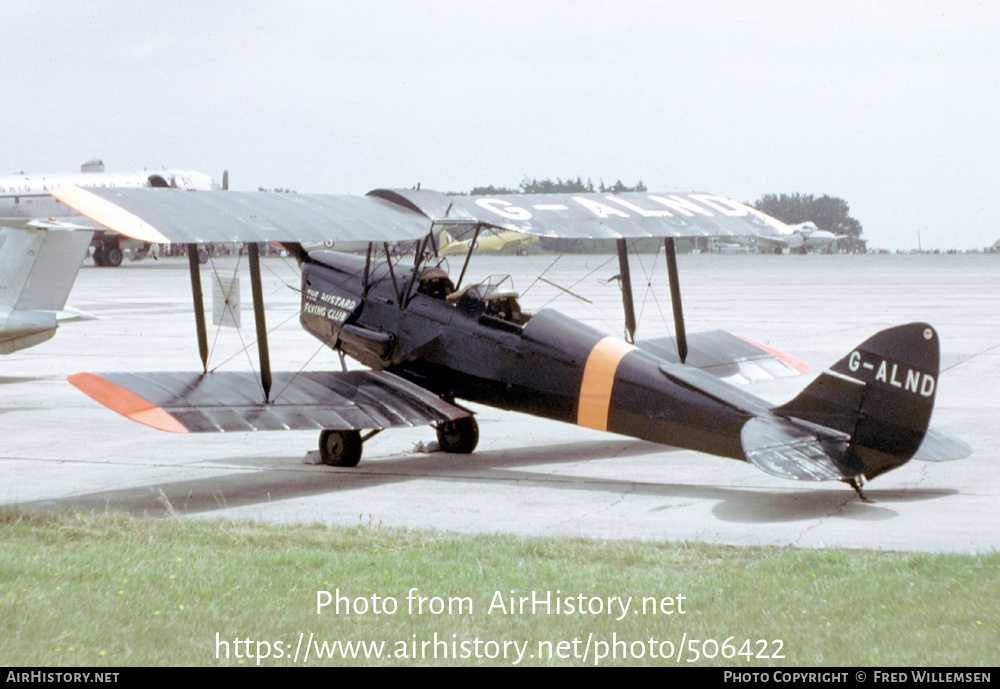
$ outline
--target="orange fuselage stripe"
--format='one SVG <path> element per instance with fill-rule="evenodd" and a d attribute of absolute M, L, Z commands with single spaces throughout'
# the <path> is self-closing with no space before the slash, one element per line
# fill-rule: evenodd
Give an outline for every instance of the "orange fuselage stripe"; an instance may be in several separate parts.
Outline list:
<path fill-rule="evenodd" d="M 96 401 L 130 419 L 159 430 L 177 433 L 188 433 L 187 429 L 165 410 L 142 397 L 110 381 L 90 373 L 80 373 L 68 377 L 69 382 Z"/>
<path fill-rule="evenodd" d="M 590 354 L 585 365 L 579 399 L 577 424 L 589 428 L 606 431 L 608 427 L 608 420 L 612 391 L 618 366 L 624 356 L 637 348 L 618 338 L 608 336 L 599 341 Z"/>
<path fill-rule="evenodd" d="M 152 243 L 168 243 L 170 240 L 153 227 L 134 214 L 82 188 L 69 186 L 59 188 L 51 192 L 53 196 L 76 211 L 107 228 L 133 238 Z"/>

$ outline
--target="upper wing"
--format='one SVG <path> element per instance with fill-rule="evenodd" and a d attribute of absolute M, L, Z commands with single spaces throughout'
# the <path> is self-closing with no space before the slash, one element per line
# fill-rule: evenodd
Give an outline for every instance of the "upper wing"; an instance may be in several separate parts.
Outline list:
<path fill-rule="evenodd" d="M 379 189 L 368 193 L 417 211 L 438 222 L 457 224 L 483 224 L 502 229 L 551 237 L 589 238 L 688 237 L 763 235 L 774 236 L 788 230 L 784 223 L 732 199 L 704 192 L 684 192 L 603 194 L 599 193 L 517 194 L 484 197 L 451 195 L 425 190 L 393 190 Z"/>
<path fill-rule="evenodd" d="M 257 377 L 250 372 L 184 373 L 125 373 L 103 374 L 80 373 L 69 377 L 70 382 L 90 397 L 130 419 L 158 429 L 177 433 L 270 430 L 364 430 L 440 423 L 466 417 L 469 413 L 388 372 L 359 371 L 346 372 L 274 373 L 273 380 L 274 399 L 265 405 Z"/>
<path fill-rule="evenodd" d="M 426 190 L 374 190 L 364 197 L 352 196 L 247 192 L 61 187 L 52 194 L 78 212 L 108 228 L 148 242 L 306 241 L 346 240 L 397 241 L 420 239 L 435 225 L 480 225 L 544 236 L 575 238 L 610 238 L 778 235 L 782 223 L 740 203 L 714 194 L 691 192 L 664 193 L 511 195 L 491 197 L 448 195 Z"/>
<path fill-rule="evenodd" d="M 55 197 L 75 210 L 103 226 L 128 236 L 153 243 L 258 242 L 284 241 L 321 242 L 333 239 L 344 241 L 400 241 L 420 239 L 428 233 L 429 224 L 425 217 L 414 211 L 376 197 L 224 191 L 193 191 L 173 189 L 133 189 L 62 187 L 52 192 Z"/>

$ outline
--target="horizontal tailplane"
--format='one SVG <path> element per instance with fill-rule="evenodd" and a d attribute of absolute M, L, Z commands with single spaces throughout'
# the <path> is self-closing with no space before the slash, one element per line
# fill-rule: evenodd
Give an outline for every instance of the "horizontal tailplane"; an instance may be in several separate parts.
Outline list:
<path fill-rule="evenodd" d="M 862 466 L 850 454 L 847 437 L 842 434 L 819 431 L 808 426 L 775 416 L 761 416 L 747 422 L 741 432 L 741 443 L 747 460 L 765 472 L 787 479 L 819 481 L 832 480 L 849 480 L 862 473 Z"/>

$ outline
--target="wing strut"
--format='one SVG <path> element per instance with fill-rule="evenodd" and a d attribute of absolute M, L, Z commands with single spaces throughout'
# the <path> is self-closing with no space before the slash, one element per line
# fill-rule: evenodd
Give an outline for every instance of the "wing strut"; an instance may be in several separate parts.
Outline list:
<path fill-rule="evenodd" d="M 371 268 L 373 253 L 376 249 L 373 242 L 369 242 L 366 252 L 366 259 L 362 283 L 363 298 L 367 298 L 368 295 L 371 288 L 370 282 L 371 272 Z"/>
<path fill-rule="evenodd" d="M 399 303 L 401 311 L 408 306 L 414 295 L 413 287 L 418 277 L 420 270 L 420 266 L 428 239 L 434 233 L 430 232 L 428 236 L 424 238 L 416 244 L 415 251 L 414 269 L 405 294 L 400 295 Z"/>
<path fill-rule="evenodd" d="M 203 298 L 203 294 L 200 276 L 200 264 L 198 258 L 198 245 L 193 243 L 186 245 L 190 272 L 199 351 L 203 367 L 203 372 L 207 373 L 208 348 L 207 339 L 207 334 Z"/>
<path fill-rule="evenodd" d="M 666 237 L 664 240 L 671 298 L 678 352 L 681 364 L 685 363 L 688 351 L 679 284 L 679 278 L 676 260 L 675 242 L 673 237 Z"/>
<path fill-rule="evenodd" d="M 267 337 L 267 333 L 263 303 L 259 253 L 259 247 L 257 243 L 246 243 L 248 251 L 254 312 L 260 364 L 261 383 L 264 391 L 265 402 L 269 401 L 269 394 L 272 384 Z"/>
<path fill-rule="evenodd" d="M 473 238 L 469 245 L 469 247 L 462 270 L 455 288 L 456 290 L 460 289 L 463 280 L 473 252 L 475 248 L 478 237 L 482 228 L 482 224 L 476 226 Z"/>
<path fill-rule="evenodd" d="M 400 293 L 398 284 L 397 283 L 393 268 L 392 259 L 392 255 L 388 243 L 384 241 L 383 248 L 386 258 L 386 265 L 392 281 L 394 292 L 398 297 Z"/>
<path fill-rule="evenodd" d="M 634 343 L 634 335 L 636 328 L 636 322 L 626 241 L 623 237 L 616 240 L 619 260 L 621 286 L 625 316 L 625 326 L 628 337 L 627 338 L 628 342 Z"/>

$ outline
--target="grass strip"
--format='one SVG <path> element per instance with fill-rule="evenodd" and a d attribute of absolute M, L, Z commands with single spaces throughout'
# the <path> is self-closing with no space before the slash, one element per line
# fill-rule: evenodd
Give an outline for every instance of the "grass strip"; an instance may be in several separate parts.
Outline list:
<path fill-rule="evenodd" d="M 385 528 L 367 523 L 349 529 L 319 524 L 286 526 L 216 521 L 143 519 L 119 514 L 92 515 L 0 510 L 0 663 L 17 666 L 404 665 L 719 665 L 750 669 L 766 666 L 995 666 L 1000 664 L 1000 555 L 926 554 L 521 537 L 502 535 L 469 536 Z"/>

